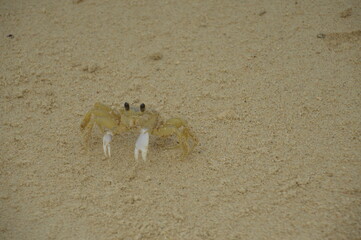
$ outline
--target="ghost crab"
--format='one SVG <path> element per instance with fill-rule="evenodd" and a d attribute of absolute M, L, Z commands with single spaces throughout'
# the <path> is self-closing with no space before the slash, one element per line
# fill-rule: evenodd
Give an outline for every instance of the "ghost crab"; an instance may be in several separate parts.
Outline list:
<path fill-rule="evenodd" d="M 86 113 L 81 123 L 81 129 L 84 134 L 85 141 L 88 145 L 94 125 L 95 123 L 104 134 L 103 141 L 104 154 L 108 157 L 110 157 L 110 144 L 113 135 L 116 135 L 128 131 L 140 130 L 140 134 L 136 143 L 134 155 L 137 160 L 138 158 L 138 154 L 141 150 L 143 160 L 146 161 L 149 139 L 149 134 L 161 137 L 165 137 L 176 136 L 179 145 L 183 151 L 182 156 L 183 158 L 189 154 L 198 143 L 197 139 L 190 129 L 186 121 L 181 118 L 171 118 L 163 122 L 158 111 L 145 109 L 145 103 L 140 104 L 139 108 L 131 107 L 126 101 L 123 106 L 125 107 L 118 110 L 101 103 L 95 103 L 93 107 Z"/>

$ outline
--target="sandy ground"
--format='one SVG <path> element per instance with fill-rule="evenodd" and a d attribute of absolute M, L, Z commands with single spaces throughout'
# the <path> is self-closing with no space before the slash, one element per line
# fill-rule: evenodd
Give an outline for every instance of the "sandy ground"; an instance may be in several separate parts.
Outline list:
<path fill-rule="evenodd" d="M 266 0 L 226 1 L 148 1 L 86 0 L 80 1 L 0 0 L 1 97 L 0 218 L 0 239 L 301 239 L 361 239 L 361 5 L 359 1 Z M 84 114 L 98 101 L 111 105 L 127 102 L 137 105 L 144 102 L 147 107 L 160 111 L 164 119 L 175 116 L 186 119 L 201 142 L 186 160 L 180 161 L 181 149 L 168 149 L 175 139 L 166 140 L 151 136 L 148 162 L 136 162 L 132 156 L 137 134 L 131 133 L 116 136 L 112 144 L 112 159 L 103 157 L 101 131 L 94 129 L 89 151 L 82 150 L 82 137 L 79 126 Z"/>

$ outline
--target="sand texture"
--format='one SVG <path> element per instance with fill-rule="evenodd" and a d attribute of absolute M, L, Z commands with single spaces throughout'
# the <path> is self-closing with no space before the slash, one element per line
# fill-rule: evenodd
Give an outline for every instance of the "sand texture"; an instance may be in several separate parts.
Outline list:
<path fill-rule="evenodd" d="M 1 141 L 0 168 L 0 239 L 30 240 L 59 239 L 119 240 L 124 239 L 190 239 L 361 239 L 361 4 L 359 0 L 336 1 L 288 0 L 208 0 L 132 0 L 0 0 L 0 112 Z M 181 159 L 181 149 L 170 149 L 177 139 L 150 136 L 148 162 L 135 161 L 133 155 L 138 133 L 130 132 L 113 136 L 111 159 L 105 158 L 102 146 L 103 133 L 94 127 L 89 150 L 84 149 L 80 124 L 86 112 L 97 102 L 120 107 L 125 101 L 136 107 L 145 102 L 147 109 L 159 110 L 163 118 L 180 117 L 186 119 L 199 140 L 199 144 L 185 160 Z"/>

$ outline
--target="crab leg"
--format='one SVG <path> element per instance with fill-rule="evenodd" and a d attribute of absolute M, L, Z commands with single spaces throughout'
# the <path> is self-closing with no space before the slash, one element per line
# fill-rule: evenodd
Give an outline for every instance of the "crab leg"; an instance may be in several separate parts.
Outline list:
<path fill-rule="evenodd" d="M 111 157 L 110 147 L 110 143 L 112 140 L 113 133 L 111 131 L 107 131 L 103 138 L 103 147 L 104 153 L 106 157 Z"/>
<path fill-rule="evenodd" d="M 138 160 L 138 156 L 140 150 L 141 152 L 143 161 L 146 161 L 147 154 L 149 141 L 149 136 L 148 129 L 141 129 L 140 135 L 139 136 L 137 140 L 135 145 L 135 149 L 134 154 L 135 160 Z"/>

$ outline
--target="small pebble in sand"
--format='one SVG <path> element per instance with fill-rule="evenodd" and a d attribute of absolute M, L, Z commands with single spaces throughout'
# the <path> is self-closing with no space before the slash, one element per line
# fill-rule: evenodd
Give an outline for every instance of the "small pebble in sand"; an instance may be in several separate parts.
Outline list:
<path fill-rule="evenodd" d="M 262 11 L 257 15 L 261 16 L 265 15 L 267 13 L 264 9 L 264 11 Z"/>
<path fill-rule="evenodd" d="M 323 39 L 327 36 L 326 35 L 322 33 L 318 33 L 320 34 L 317 34 L 317 38 Z"/>
<path fill-rule="evenodd" d="M 352 14 L 352 8 L 349 8 L 340 13 L 340 17 L 342 18 L 346 18 L 351 16 Z"/>
<path fill-rule="evenodd" d="M 245 194 L 247 191 L 245 188 L 241 187 L 238 189 L 238 192 L 241 194 Z"/>
<path fill-rule="evenodd" d="M 14 37 L 14 35 L 13 34 L 9 34 L 8 33 L 7 38 L 13 39 Z"/>
<path fill-rule="evenodd" d="M 162 53 L 157 52 L 159 53 L 154 53 L 149 56 L 150 59 L 156 61 L 161 60 L 163 57 Z"/>
<path fill-rule="evenodd" d="M 217 115 L 217 119 L 220 120 L 239 120 L 239 116 L 238 115 L 234 110 L 226 110 L 222 112 Z"/>
<path fill-rule="evenodd" d="M 99 68 L 99 66 L 97 64 L 93 63 L 94 64 L 85 65 L 82 70 L 86 72 L 92 73 L 96 72 Z"/>

